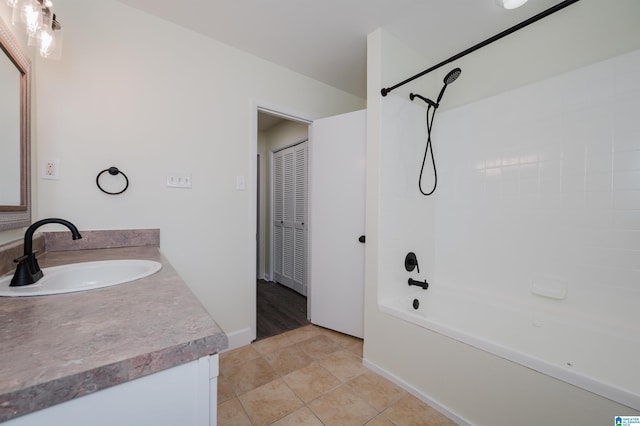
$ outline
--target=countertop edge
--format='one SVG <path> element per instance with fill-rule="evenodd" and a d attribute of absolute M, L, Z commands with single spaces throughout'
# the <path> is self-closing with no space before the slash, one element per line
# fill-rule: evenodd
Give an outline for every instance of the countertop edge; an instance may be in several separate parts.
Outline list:
<path fill-rule="evenodd" d="M 120 361 L 72 375 L 52 380 L 2 395 L 8 400 L 1 404 L 0 422 L 2 422 L 68 401 L 180 365 L 193 361 L 205 356 L 212 355 L 218 352 L 221 344 L 226 348 L 227 342 L 226 334 L 221 336 L 210 336 L 170 347 L 157 351 Z M 21 401 L 19 406 L 10 403 L 10 401 Z M 28 401 L 28 405 L 24 405 L 24 401 Z"/>

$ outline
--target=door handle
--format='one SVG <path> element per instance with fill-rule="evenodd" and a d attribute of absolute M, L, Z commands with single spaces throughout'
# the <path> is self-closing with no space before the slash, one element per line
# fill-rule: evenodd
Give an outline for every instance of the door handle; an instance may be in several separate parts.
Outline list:
<path fill-rule="evenodd" d="M 366 242 L 366 238 L 365 235 L 361 235 L 358 239 L 358 240 L 360 243 L 364 243 Z"/>

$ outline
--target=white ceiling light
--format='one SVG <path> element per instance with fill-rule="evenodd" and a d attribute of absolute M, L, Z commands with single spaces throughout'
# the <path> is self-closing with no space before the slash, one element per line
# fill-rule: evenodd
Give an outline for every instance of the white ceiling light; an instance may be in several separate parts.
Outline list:
<path fill-rule="evenodd" d="M 498 0 L 498 4 L 504 8 L 507 9 L 514 9 L 519 7 L 525 4 L 528 0 Z"/>

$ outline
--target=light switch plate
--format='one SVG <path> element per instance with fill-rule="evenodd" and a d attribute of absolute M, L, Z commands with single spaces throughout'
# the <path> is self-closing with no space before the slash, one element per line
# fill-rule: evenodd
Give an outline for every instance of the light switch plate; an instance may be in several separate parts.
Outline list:
<path fill-rule="evenodd" d="M 236 190 L 242 191 L 246 189 L 246 186 L 245 177 L 241 175 L 237 175 L 239 176 L 236 176 Z"/>

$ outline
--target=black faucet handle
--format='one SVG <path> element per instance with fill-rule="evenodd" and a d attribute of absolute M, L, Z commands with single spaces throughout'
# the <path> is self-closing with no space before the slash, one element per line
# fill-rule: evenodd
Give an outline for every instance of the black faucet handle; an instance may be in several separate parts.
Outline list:
<path fill-rule="evenodd" d="M 14 259 L 13 258 L 13 262 L 18 264 L 23 263 L 28 259 L 30 255 L 24 255 Z"/>
<path fill-rule="evenodd" d="M 405 260 L 405 269 L 409 272 L 414 271 L 412 270 L 417 269 L 417 273 L 420 273 L 417 258 L 414 252 L 410 252 L 406 255 Z"/>
<path fill-rule="evenodd" d="M 25 254 L 13 260 L 14 263 L 18 263 L 26 261 L 32 258 L 35 259 L 35 254 L 38 253 L 38 250 L 35 250 L 30 253 L 26 254 Z"/>

